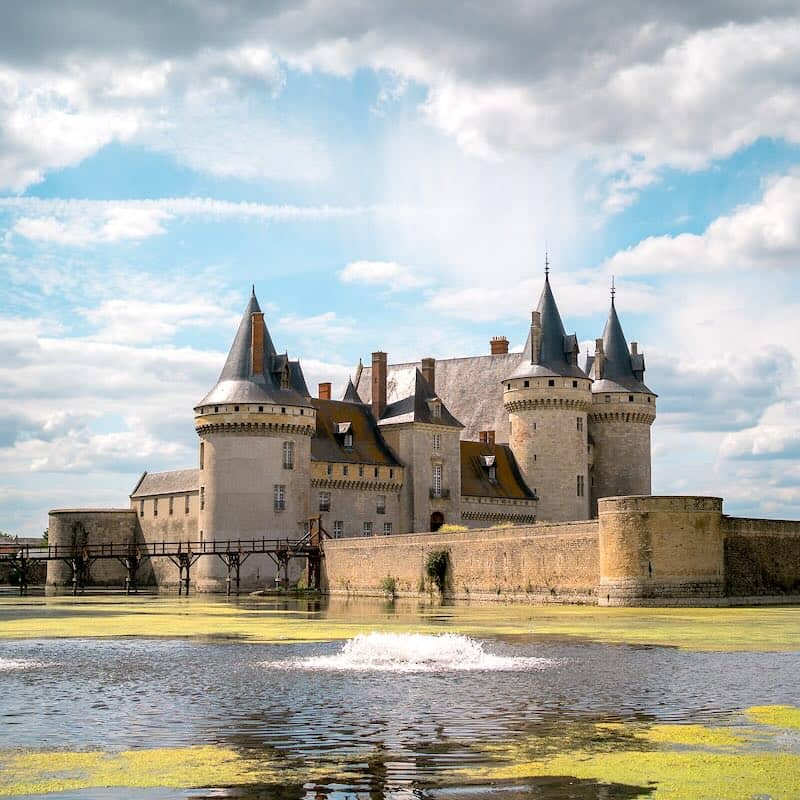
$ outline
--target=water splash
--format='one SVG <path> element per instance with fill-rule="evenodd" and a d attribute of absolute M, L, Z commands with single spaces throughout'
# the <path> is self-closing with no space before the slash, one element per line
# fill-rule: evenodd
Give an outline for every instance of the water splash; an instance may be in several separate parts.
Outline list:
<path fill-rule="evenodd" d="M 345 643 L 340 651 L 333 655 L 315 656 L 287 661 L 264 662 L 267 667 L 288 669 L 338 671 L 438 672 L 447 671 L 521 671 L 544 668 L 553 664 L 550 659 L 531 657 L 504 656 L 487 653 L 482 643 L 463 635 L 447 633 L 438 635 L 416 634 L 371 633 L 360 634 Z"/>
<path fill-rule="evenodd" d="M 43 667 L 45 663 L 36 660 L 8 658 L 0 657 L 0 672 L 18 670 L 30 669 Z"/>

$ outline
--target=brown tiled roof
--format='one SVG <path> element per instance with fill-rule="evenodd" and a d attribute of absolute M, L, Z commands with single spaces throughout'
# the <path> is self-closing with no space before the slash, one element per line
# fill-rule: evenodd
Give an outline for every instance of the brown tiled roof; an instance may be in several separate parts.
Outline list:
<path fill-rule="evenodd" d="M 180 493 L 195 492 L 199 491 L 199 469 L 186 469 L 164 472 L 144 473 L 130 496 L 132 498 Z"/>
<path fill-rule="evenodd" d="M 470 441 L 461 441 L 461 496 L 491 497 L 511 499 L 535 499 L 533 493 L 524 482 L 512 452 L 508 445 L 497 444 L 493 445 Z M 496 470 L 496 481 L 489 480 L 489 471 L 482 457 L 493 457 Z"/>
<path fill-rule="evenodd" d="M 389 449 L 380 433 L 368 406 L 356 403 L 312 398 L 311 402 L 316 410 L 316 434 L 311 441 L 312 461 L 358 463 L 392 466 L 401 466 Z M 344 448 L 344 435 L 337 432 L 341 423 L 351 423 L 350 431 L 353 435 L 353 448 Z"/>

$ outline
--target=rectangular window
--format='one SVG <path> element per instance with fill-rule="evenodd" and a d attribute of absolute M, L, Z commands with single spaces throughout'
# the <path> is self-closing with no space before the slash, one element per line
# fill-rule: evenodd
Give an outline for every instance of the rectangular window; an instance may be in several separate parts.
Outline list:
<path fill-rule="evenodd" d="M 158 498 L 156 497 L 153 502 L 153 515 L 154 517 L 158 516 Z"/>
<path fill-rule="evenodd" d="M 290 441 L 283 443 L 283 469 L 293 469 L 294 463 L 294 443 Z"/>
<path fill-rule="evenodd" d="M 364 468 L 363 466 L 359 466 L 358 469 L 358 473 L 359 477 L 364 477 Z"/>
<path fill-rule="evenodd" d="M 353 445 L 353 435 L 350 431 L 344 435 L 343 444 L 346 449 L 352 449 Z"/>
<path fill-rule="evenodd" d="M 349 472 L 349 468 L 348 465 L 344 465 L 343 468 L 343 474 L 344 476 L 348 476 Z"/>
<path fill-rule="evenodd" d="M 200 442 L 200 457 L 199 459 L 200 463 L 200 469 L 203 470 L 204 468 L 204 442 Z"/>
<path fill-rule="evenodd" d="M 496 467 L 497 466 L 493 465 L 489 467 L 488 474 L 489 480 L 492 482 L 496 482 Z"/>
<path fill-rule="evenodd" d="M 386 535 L 391 535 L 392 533 L 392 524 L 391 522 L 387 522 L 383 524 L 383 534 Z"/>
<path fill-rule="evenodd" d="M 333 465 L 331 464 L 327 464 L 327 475 L 330 476 L 332 475 L 333 471 Z"/>
<path fill-rule="evenodd" d="M 578 388 L 578 384 L 577 380 L 573 380 L 572 384 L 573 388 Z"/>
<path fill-rule="evenodd" d="M 438 434 L 433 434 L 432 441 L 432 449 L 435 451 L 439 451 L 441 448 L 441 435 L 437 433 Z"/>
<path fill-rule="evenodd" d="M 200 489 L 200 510 L 204 510 L 205 504 L 205 487 L 201 486 Z"/>
<path fill-rule="evenodd" d="M 140 517 L 144 517 L 144 501 L 142 498 L 140 501 Z"/>
<path fill-rule="evenodd" d="M 634 402 L 634 397 L 633 395 L 629 395 L 628 400 L 630 402 Z"/>
<path fill-rule="evenodd" d="M 577 417 L 577 431 L 582 433 L 583 429 L 583 421 L 582 417 Z"/>
<path fill-rule="evenodd" d="M 432 404 L 432 415 L 435 419 L 441 417 L 441 403 L 437 401 Z"/>
<path fill-rule="evenodd" d="M 168 513 L 170 516 L 173 515 L 174 511 L 174 496 L 170 496 L 169 498 L 168 507 Z"/>
<path fill-rule="evenodd" d="M 530 384 L 529 380 L 525 380 L 523 385 L 525 389 L 526 388 L 529 388 Z"/>
<path fill-rule="evenodd" d="M 605 395 L 604 400 L 606 403 L 610 403 L 611 401 L 611 395 L 607 395 L 609 394 Z"/>
<path fill-rule="evenodd" d="M 435 497 L 441 497 L 442 493 L 442 464 L 433 464 L 433 479 L 432 483 L 433 495 Z"/>
<path fill-rule="evenodd" d="M 330 511 L 331 501 L 331 496 L 330 492 L 326 491 L 321 491 L 319 494 L 319 512 L 326 512 Z"/>
<path fill-rule="evenodd" d="M 380 468 L 376 467 L 374 469 L 374 478 L 376 478 L 376 480 L 379 476 L 379 469 Z"/>
<path fill-rule="evenodd" d="M 577 497 L 584 497 L 584 475 L 577 475 Z"/>
<path fill-rule="evenodd" d="M 333 524 L 333 538 L 343 538 L 343 520 L 336 520 Z"/>
<path fill-rule="evenodd" d="M 389 479 L 392 480 L 394 479 L 394 469 L 390 468 L 389 471 Z"/>
<path fill-rule="evenodd" d="M 381 514 L 386 514 L 386 495 L 378 495 L 377 498 L 376 509 L 376 513 Z"/>
<path fill-rule="evenodd" d="M 187 495 L 185 495 L 185 507 L 184 512 L 185 514 L 189 514 L 190 510 L 190 497 L 187 493 Z"/>
<path fill-rule="evenodd" d="M 276 512 L 285 510 L 286 506 L 285 491 L 285 485 L 280 485 L 276 484 L 274 487 L 274 509 Z"/>
<path fill-rule="evenodd" d="M 362 535 L 366 537 L 372 535 L 373 531 L 372 521 L 368 522 L 364 522 L 362 529 Z"/>
<path fill-rule="evenodd" d="M 553 379 L 549 379 L 548 382 L 548 386 L 550 387 L 554 387 L 555 385 L 555 380 Z"/>

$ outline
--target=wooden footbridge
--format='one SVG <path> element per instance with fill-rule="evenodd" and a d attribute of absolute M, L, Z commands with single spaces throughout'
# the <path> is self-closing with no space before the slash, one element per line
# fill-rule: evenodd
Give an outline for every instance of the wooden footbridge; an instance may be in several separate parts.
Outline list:
<path fill-rule="evenodd" d="M 71 569 L 72 594 L 76 595 L 88 583 L 91 565 L 98 561 L 117 561 L 126 569 L 125 590 L 129 594 L 138 590 L 137 575 L 140 567 L 146 560 L 167 559 L 179 570 L 178 594 L 189 593 L 192 567 L 202 558 L 219 558 L 227 568 L 227 595 L 240 593 L 240 567 L 253 555 L 267 555 L 277 567 L 277 575 L 283 574 L 283 586 L 288 586 L 289 561 L 297 557 L 307 561 L 308 587 L 319 589 L 323 539 L 329 536 L 315 517 L 307 534 L 298 540 L 266 538 L 204 541 L 149 542 L 133 541 L 118 543 L 91 543 L 79 523 L 69 544 L 48 544 L 38 545 L 7 543 L 0 544 L 0 563 L 10 564 L 19 581 L 20 596 L 27 593 L 31 570 L 36 563 L 58 561 L 66 563 Z"/>

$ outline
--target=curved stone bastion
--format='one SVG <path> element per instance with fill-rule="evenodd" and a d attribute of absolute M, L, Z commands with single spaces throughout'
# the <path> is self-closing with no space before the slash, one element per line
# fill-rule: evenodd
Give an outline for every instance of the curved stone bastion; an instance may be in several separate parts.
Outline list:
<path fill-rule="evenodd" d="M 724 595 L 725 552 L 722 528 L 722 498 L 691 496 L 625 496 L 600 499 L 598 503 L 600 580 L 597 594 L 599 605 L 637 605 L 671 603 L 680 605 L 705 604 Z"/>

